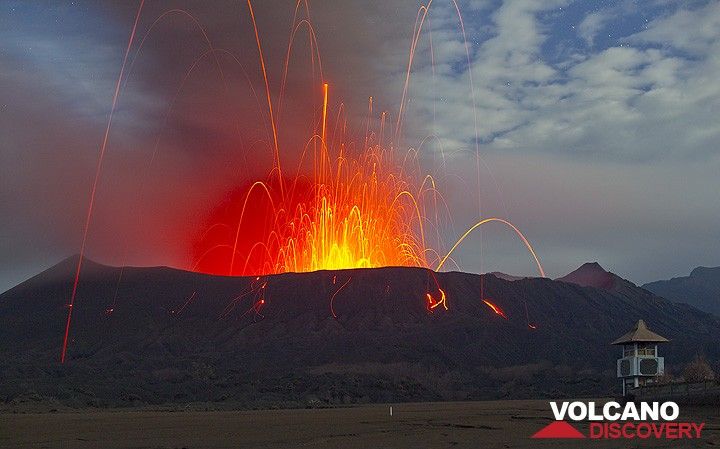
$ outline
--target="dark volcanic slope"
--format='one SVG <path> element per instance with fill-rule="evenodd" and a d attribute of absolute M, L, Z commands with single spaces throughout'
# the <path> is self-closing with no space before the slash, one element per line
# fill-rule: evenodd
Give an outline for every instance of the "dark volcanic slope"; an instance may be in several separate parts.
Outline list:
<path fill-rule="evenodd" d="M 686 277 L 679 277 L 667 280 L 653 282 L 643 285 L 644 288 L 658 295 L 671 300 L 690 304 L 702 310 L 713 313 L 720 316 L 720 267 L 697 267 Z"/>
<path fill-rule="evenodd" d="M 114 298 L 120 269 L 87 262 L 82 275 L 74 316 L 67 364 L 60 366 L 58 362 L 75 259 L 69 259 L 0 296 L 0 399 L 14 403 L 52 398 L 71 405 L 120 405 L 138 403 L 225 401 L 247 406 L 350 402 L 489 398 L 604 393 L 614 385 L 615 350 L 608 342 L 627 331 L 637 319 L 645 319 L 654 331 L 674 340 L 664 348 L 668 366 L 684 362 L 700 351 L 713 360 L 719 358 L 720 321 L 687 305 L 672 303 L 637 287 L 614 292 L 537 278 L 509 282 L 490 275 L 482 277 L 484 296 L 502 308 L 509 319 L 504 319 L 480 301 L 481 276 L 463 273 L 433 273 L 424 269 L 392 268 L 268 276 L 260 279 L 209 276 L 166 268 L 125 268 L 113 313 L 106 313 Z M 437 284 L 447 292 L 448 311 L 439 307 L 429 314 L 424 295 L 429 291 L 438 297 Z M 261 296 L 251 293 L 232 303 L 234 298 L 266 282 L 264 307 L 257 314 L 253 308 Z M 330 301 L 333 294 L 336 319 L 331 316 Z"/>

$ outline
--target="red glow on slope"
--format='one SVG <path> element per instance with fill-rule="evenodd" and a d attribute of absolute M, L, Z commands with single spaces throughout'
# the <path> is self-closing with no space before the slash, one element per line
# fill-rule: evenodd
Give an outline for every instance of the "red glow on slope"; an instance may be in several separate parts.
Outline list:
<path fill-rule="evenodd" d="M 251 0 L 246 1 L 264 85 L 267 113 L 271 131 L 272 166 L 265 169 L 262 177 L 236 182 L 240 187 L 230 191 L 220 205 L 211 209 L 202 232 L 192 242 L 191 271 L 233 276 L 392 266 L 411 266 L 440 270 L 446 263 L 458 265 L 452 255 L 475 230 L 488 223 L 502 223 L 516 233 L 532 256 L 542 277 L 544 272 L 536 253 L 527 239 L 512 223 L 497 217 L 481 219 L 465 231 L 451 248 L 446 245 L 447 224 L 454 219 L 433 174 L 423 172 L 421 148 L 402 150 L 402 129 L 410 99 L 409 85 L 413 64 L 424 23 L 428 22 L 431 1 L 419 8 L 413 33 L 405 81 L 396 119 L 394 137 L 383 141 L 387 112 L 374 113 L 372 96 L 369 101 L 365 135 L 353 140 L 347 126 L 348 112 L 342 103 L 333 112 L 333 103 L 329 101 L 329 86 L 323 77 L 315 31 L 310 19 L 308 3 L 304 1 L 307 18 L 297 17 L 302 0 L 297 2 L 279 93 L 272 93 L 261 37 Z M 314 84 L 322 96 L 322 115 L 319 123 L 316 116 L 305 142 L 301 137 L 290 150 L 301 157 L 296 168 L 283 159 L 289 149 L 281 146 L 277 135 L 281 128 L 286 79 L 295 32 L 305 24 L 310 34 Z M 61 360 L 65 359 L 73 307 L 105 149 L 125 69 L 142 9 L 141 2 L 123 61 L 101 150 L 90 199 L 76 274 L 68 309 Z M 233 298 L 219 317 L 226 317 L 246 297 L 243 309 L 259 316 L 265 305 L 265 284 L 257 277 L 248 290 Z M 426 293 L 427 311 L 432 312 L 439 307 L 448 310 L 447 297 L 435 279 L 438 293 Z M 456 0 L 451 0 L 458 16 L 468 64 L 470 57 L 463 20 Z M 209 49 L 206 55 L 221 51 L 213 47 L 203 27 L 193 18 L 201 30 Z M 333 300 L 350 283 L 349 279 L 330 297 L 330 309 L 334 318 Z M 194 292 L 179 309 L 169 313 L 178 316 L 195 298 Z M 507 319 L 503 311 L 489 301 L 483 301 L 497 314 Z M 477 138 L 477 123 L 471 73 L 470 86 Z M 315 57 L 320 68 L 320 79 L 314 77 Z M 150 30 L 164 17 L 165 13 L 151 25 Z M 115 301 L 106 314 L 113 314 Z"/>
<path fill-rule="evenodd" d="M 440 299 L 436 300 L 430 293 L 426 293 L 427 305 L 427 310 L 431 312 L 438 307 L 441 306 L 446 310 L 448 310 L 446 299 L 446 295 L 443 289 L 439 289 Z"/>
<path fill-rule="evenodd" d="M 330 302 L 330 308 L 332 316 L 337 319 L 337 316 L 334 310 L 334 302 L 335 298 L 339 292 L 345 288 L 348 285 L 352 278 L 348 278 L 348 280 L 337 290 L 334 293 L 331 297 Z M 334 275 L 333 280 L 333 284 L 335 284 L 336 278 Z"/>
<path fill-rule="evenodd" d="M 483 300 L 483 304 L 484 303 L 496 314 L 502 317 L 507 320 L 508 318 L 501 308 L 500 308 L 495 304 L 487 300 Z"/>

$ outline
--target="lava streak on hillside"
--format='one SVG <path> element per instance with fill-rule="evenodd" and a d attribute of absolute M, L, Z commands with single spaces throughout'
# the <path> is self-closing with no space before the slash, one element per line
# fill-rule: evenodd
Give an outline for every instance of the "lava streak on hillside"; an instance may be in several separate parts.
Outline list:
<path fill-rule="evenodd" d="M 323 75 L 321 55 L 307 0 L 297 0 L 279 89 L 275 90 L 270 81 L 261 35 L 252 2 L 247 0 L 247 11 L 251 27 L 245 30 L 256 44 L 256 66 L 262 75 L 262 92 L 253 91 L 264 110 L 259 121 L 267 121 L 268 147 L 273 161 L 262 178 L 238 179 L 225 200 L 214 209 L 192 245 L 193 260 L 190 268 L 194 271 L 233 276 L 261 276 L 280 273 L 394 266 L 420 267 L 439 270 L 449 264 L 459 268 L 452 255 L 468 236 L 481 226 L 490 223 L 503 224 L 519 236 L 535 261 L 540 275 L 544 276 L 542 266 L 530 243 L 516 226 L 501 217 L 480 218 L 448 246 L 447 237 L 454 217 L 443 195 L 439 175 L 426 171 L 421 162 L 422 147 L 402 149 L 404 118 L 409 97 L 408 90 L 418 43 L 427 24 L 432 2 L 420 7 L 413 31 L 401 98 L 394 119 L 389 111 L 374 111 L 373 98 L 369 98 L 364 132 L 359 139 L 350 129 L 346 107 L 331 101 L 331 87 Z M 303 118 L 315 124 L 305 137 L 296 140 L 291 148 L 278 138 L 281 127 L 279 119 L 283 111 L 289 64 L 297 31 L 302 28 L 308 29 L 314 88 L 312 116 Z M 126 49 L 99 155 L 74 284 L 69 302 L 62 357 L 64 361 L 74 304 L 95 200 L 95 190 L 100 179 L 107 142 L 119 96 L 127 80 L 126 63 L 131 70 L 138 53 L 156 25 L 173 12 L 178 12 L 201 30 L 208 49 L 200 58 L 211 58 L 221 51 L 214 47 L 204 26 L 189 11 L 167 11 L 156 18 L 147 30 L 138 30 L 144 4 L 141 0 Z M 427 310 L 448 309 L 446 294 L 440 285 L 430 285 L 427 293 Z M 450 0 L 463 38 L 468 65 L 470 60 L 462 15 L 456 1 Z M 262 295 L 264 287 L 251 293 L 256 297 L 250 310 L 260 317 L 266 300 Z M 332 300 L 348 285 L 349 279 L 336 289 L 330 299 L 333 317 Z M 507 318 L 500 309 L 485 301 L 497 314 Z M 468 88 L 474 100 L 471 76 Z"/>

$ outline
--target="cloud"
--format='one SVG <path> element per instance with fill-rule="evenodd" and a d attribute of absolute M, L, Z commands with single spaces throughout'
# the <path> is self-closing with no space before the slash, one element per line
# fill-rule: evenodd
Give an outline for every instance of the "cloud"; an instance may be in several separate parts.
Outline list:
<path fill-rule="evenodd" d="M 658 18 L 648 25 L 647 29 L 632 36 L 629 41 L 633 43 L 655 45 L 689 52 L 701 57 L 708 56 L 710 50 L 717 48 L 720 31 L 720 5 L 716 2 L 708 2 L 706 5 L 692 9 L 680 9 L 666 17 Z"/>
<path fill-rule="evenodd" d="M 542 249 L 558 258 L 578 261 L 592 253 L 610 258 L 612 253 L 601 248 L 613 247 L 616 259 L 607 264 L 646 281 L 674 264 L 692 264 L 706 255 L 688 236 L 707 242 L 719 210 L 716 195 L 720 180 L 708 174 L 720 169 L 720 123 L 716 119 L 720 110 L 720 56 L 718 19 L 720 7 L 716 2 L 686 6 L 671 5 L 647 18 L 644 11 L 624 8 L 592 13 L 584 29 L 586 41 L 603 27 L 613 27 L 616 39 L 593 40 L 591 46 L 564 41 L 555 34 L 566 25 L 556 11 L 565 3 L 507 1 L 491 10 L 488 37 L 476 43 L 471 62 L 481 155 L 492 161 L 531 159 L 537 166 L 503 170 L 506 185 L 531 176 L 529 170 L 569 179 L 561 188 L 550 189 L 534 174 L 537 183 L 512 197 L 530 196 L 543 203 L 520 210 L 502 205 L 507 201 L 496 198 L 490 170 L 483 168 L 481 186 L 486 215 L 509 213 L 542 234 L 541 242 L 553 241 L 556 246 Z M 468 68 L 462 54 L 451 60 L 435 56 L 444 65 L 464 69 L 431 74 L 427 67 L 418 67 L 413 74 L 407 127 L 408 141 L 418 141 L 427 134 L 440 135 L 443 152 L 453 154 L 452 162 L 467 184 L 460 191 L 474 190 L 474 170 L 467 169 L 474 154 L 475 126 Z M 583 181 L 591 174 L 595 178 L 591 198 L 612 198 L 592 227 L 571 225 L 572 217 L 589 213 L 597 207 L 578 200 L 576 205 L 551 214 L 547 209 L 576 189 L 588 193 Z M 644 256 L 652 245 L 676 247 L 675 262 Z M 473 222 L 476 217 L 465 196 L 457 200 L 459 226 Z M 612 187 L 621 172 L 624 192 L 644 192 L 633 205 L 623 203 L 623 194 Z M 672 178 L 676 192 L 697 196 L 691 203 L 676 195 L 653 196 Z M 678 217 L 703 217 L 690 232 L 675 222 Z M 478 264 L 476 245 L 458 254 L 472 266 Z M 643 248 L 624 238 L 642 228 Z M 694 191 L 676 180 L 685 176 L 697 176 Z M 494 261 L 513 259 L 503 250 L 492 257 Z M 639 15 L 633 27 L 621 12 Z M 556 52 L 552 45 L 566 46 L 571 52 Z M 447 38 L 459 42 L 459 36 L 447 30 Z M 553 165 L 562 166 L 573 173 L 550 169 Z M 582 244 L 570 243 L 564 236 L 582 240 Z M 556 218 L 571 220 L 558 225 Z M 546 220 L 542 224 L 530 212 Z"/>
<path fill-rule="evenodd" d="M 577 30 L 580 37 L 585 41 L 588 46 L 592 47 L 596 36 L 602 29 L 607 22 L 612 18 L 608 11 L 599 11 L 587 14 L 580 24 L 578 25 Z"/>
<path fill-rule="evenodd" d="M 716 143 L 720 138 L 720 125 L 712 116 L 720 103 L 720 85 L 711 79 L 720 72 L 718 62 L 720 29 L 718 25 L 720 5 L 713 3 L 695 10 L 680 10 L 651 22 L 647 29 L 625 37 L 617 45 L 584 53 L 558 62 L 548 62 L 546 45 L 553 27 L 541 26 L 540 14 L 558 7 L 562 3 L 506 1 L 493 14 L 493 36 L 480 44 L 473 57 L 472 72 L 475 84 L 475 101 L 479 115 L 479 136 L 486 150 L 562 153 L 572 157 L 643 162 L 668 158 L 691 158 L 711 156 L 717 152 Z M 432 79 L 424 70 L 413 73 L 414 84 L 429 86 L 415 90 L 426 93 L 413 97 L 413 106 L 423 118 L 434 109 L 435 133 L 450 136 L 470 147 L 474 138 L 474 127 L 468 86 L 458 82 L 468 72 L 437 75 Z M 607 20 L 603 11 L 587 17 L 595 25 Z M 440 104 L 427 93 L 439 90 L 449 100 Z M 453 62 L 461 64 L 462 55 Z M 452 65 L 452 61 L 443 60 L 443 64 Z"/>
<path fill-rule="evenodd" d="M 510 216 L 533 235 L 559 275 L 580 257 L 613 257 L 609 247 L 646 269 L 617 264 L 633 276 L 686 273 L 690 262 L 714 263 L 680 228 L 675 217 L 703 217 L 691 230 L 701 241 L 717 227 L 706 217 L 719 216 L 717 202 L 720 135 L 720 43 L 720 3 L 651 1 L 651 7 L 633 7 L 630 2 L 598 10 L 579 0 L 459 0 L 469 44 L 469 64 L 453 3 L 435 0 L 419 44 L 408 92 L 401 148 L 416 147 L 429 135 L 436 136 L 422 147 L 429 171 L 438 171 L 439 152 L 447 163 L 443 190 L 456 206 L 457 229 L 476 219 L 476 209 L 465 204 L 475 191 L 476 128 L 481 157 L 483 213 Z M 102 179 L 90 251 L 102 261 L 119 263 L 118 239 L 133 243 L 129 263 L 185 265 L 189 230 L 198 228 L 201 215 L 251 170 L 262 172 L 269 165 L 269 135 L 255 41 L 243 2 L 217 0 L 210 5 L 179 0 L 171 5 L 147 1 L 139 30 L 141 37 L 157 17 L 172 7 L 186 9 L 202 25 L 215 46 L 223 50 L 218 63 L 208 56 L 189 69 L 208 48 L 198 27 L 185 14 L 171 14 L 157 24 L 138 57 L 122 94 Z M 0 102 L 0 232 L 3 239 L 0 257 L 4 260 L 0 289 L 77 250 L 88 193 L 117 75 L 137 3 L 129 2 L 89 3 L 80 9 L 70 4 L 6 2 L 0 6 L 0 85 L 9 86 Z M 311 16 L 319 41 L 325 78 L 331 85 L 331 111 L 343 102 L 351 128 L 364 132 L 368 97 L 373 96 L 375 112 L 388 111 L 394 126 L 403 89 L 416 7 L 400 0 L 338 1 L 312 5 Z M 283 150 L 290 158 L 312 127 L 319 91 L 310 60 L 305 27 L 295 41 L 281 122 Z M 273 93 L 277 96 L 295 1 L 254 2 Z M 513 244 L 499 249 L 482 268 L 530 274 L 533 269 Z M 676 261 L 657 263 L 649 252 L 653 245 L 677 254 Z M 640 246 L 638 234 L 609 243 L 622 229 L 646 228 Z M 458 255 L 471 262 L 465 269 L 480 270 L 472 247 Z M 622 205 L 598 212 L 597 202 L 604 197 Z M 583 215 L 593 217 L 590 237 L 582 238 Z M 158 141 L 158 155 L 148 177 L 148 159 Z M 631 192 L 636 201 L 624 201 L 623 191 Z M 566 207 L 555 206 L 566 195 Z M 142 206 L 133 202 L 142 194 Z"/>

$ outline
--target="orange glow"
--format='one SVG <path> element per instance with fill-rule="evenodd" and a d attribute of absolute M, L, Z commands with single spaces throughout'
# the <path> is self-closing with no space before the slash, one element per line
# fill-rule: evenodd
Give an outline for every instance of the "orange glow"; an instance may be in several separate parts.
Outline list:
<path fill-rule="evenodd" d="M 328 84 L 323 85 L 323 113 L 320 134 L 315 134 L 306 144 L 295 177 L 274 181 L 273 175 L 281 176 L 274 166 L 267 180 L 256 180 L 245 190 L 234 227 L 234 242 L 220 242 L 203 251 L 193 267 L 200 271 L 217 272 L 203 266 L 203 259 L 211 253 L 229 252 L 227 270 L 219 274 L 249 275 L 392 266 L 409 266 L 441 269 L 468 235 L 481 225 L 491 222 L 500 222 L 514 230 L 530 252 L 542 277 L 544 272 L 535 251 L 522 233 L 509 221 L 496 217 L 484 219 L 469 228 L 447 252 L 441 251 L 440 222 L 448 217 L 441 214 L 447 207 L 432 174 L 421 173 L 417 150 L 409 150 L 398 158 L 393 150 L 380 145 L 375 133 L 370 128 L 366 134 L 367 146 L 351 155 L 345 150 L 353 144 L 342 140 L 331 147 L 321 138 L 326 132 L 328 110 Z M 312 150 L 312 177 L 309 183 L 302 169 L 304 158 Z M 432 227 L 434 245 L 427 237 L 425 227 Z M 257 236 L 248 241 L 247 235 Z"/>
<path fill-rule="evenodd" d="M 528 328 L 532 330 L 536 330 L 537 329 L 537 325 L 530 322 L 529 313 L 528 309 L 527 302 L 524 302 L 525 311 Z"/>
<path fill-rule="evenodd" d="M 502 310 L 502 309 L 493 303 L 487 300 L 483 300 L 483 304 L 484 302 L 489 308 L 493 310 L 494 313 L 502 317 L 507 320 L 508 318 Z"/>
<path fill-rule="evenodd" d="M 520 231 L 520 230 L 507 220 L 493 217 L 481 220 L 474 225 L 465 232 L 441 260 L 435 270 L 440 270 L 452 253 L 472 231 L 487 223 L 494 222 L 499 222 L 504 224 L 511 228 L 521 239 L 531 254 L 536 264 L 539 273 L 541 277 L 546 277 L 537 255 L 529 242 L 526 238 Z"/>
<path fill-rule="evenodd" d="M 421 176 L 412 176 L 402 165 L 409 159 L 404 157 L 398 162 L 391 151 L 373 143 L 353 157 L 344 152 L 345 142 L 332 149 L 316 134 L 305 146 L 304 154 L 313 149 L 311 144 L 320 138 L 312 162 L 313 179 L 308 186 L 299 166 L 297 176 L 277 183 L 271 180 L 254 182 L 246 192 L 234 228 L 235 242 L 208 246 L 216 253 L 229 250 L 229 267 L 224 274 L 245 275 L 390 266 L 412 266 L 429 267 L 431 263 L 425 239 L 426 204 L 437 201 L 435 187 L 415 181 Z M 253 242 L 243 241 L 249 229 L 261 229 L 262 239 Z M 197 270 L 206 271 L 201 261 L 194 264 Z M 206 256 L 208 250 L 201 252 L 201 258 Z M 287 186 L 284 194 L 279 185 Z M 325 103 L 328 89 L 324 89 Z M 327 113 L 324 107 L 324 121 Z"/>
<path fill-rule="evenodd" d="M 502 222 L 516 232 L 530 252 L 542 277 L 544 273 L 534 249 L 516 226 L 501 218 L 485 218 L 469 228 L 447 252 L 445 248 L 443 226 L 454 221 L 434 176 L 422 171 L 419 151 L 413 148 L 397 153 L 393 145 L 398 145 L 407 98 L 407 90 L 416 47 L 432 1 L 418 11 L 402 97 L 397 118 L 394 143 L 384 147 L 383 140 L 386 112 L 374 116 L 373 97 L 369 98 L 365 136 L 357 141 L 347 140 L 344 104 L 338 107 L 336 123 L 328 124 L 332 106 L 329 100 L 329 85 L 323 78 L 316 36 L 306 0 L 297 0 L 279 93 L 279 107 L 274 107 L 262 44 L 251 1 L 247 0 L 265 89 L 272 142 L 273 162 L 266 179 L 257 179 L 234 200 L 239 210 L 229 220 L 221 224 L 234 230 L 234 240 L 211 241 L 203 233 L 192 269 L 217 274 L 250 275 L 393 266 L 412 266 L 440 270 L 467 236 L 481 225 L 491 222 Z M 320 66 L 320 120 L 315 122 L 314 134 L 304 143 L 295 171 L 284 164 L 282 169 L 277 125 L 282 114 L 282 101 L 293 43 L 301 23 L 308 29 L 312 63 Z M 464 40 L 465 32 L 460 12 L 453 0 Z M 443 298 L 433 303 L 446 305 Z M 335 130 L 329 137 L 328 125 Z M 303 8 L 307 17 L 300 17 Z"/>
<path fill-rule="evenodd" d="M 267 140 L 272 152 L 272 165 L 262 179 L 251 180 L 245 189 L 238 189 L 229 219 L 211 223 L 195 245 L 190 270 L 215 274 L 254 276 L 290 272 L 404 266 L 441 270 L 447 262 L 454 263 L 451 255 L 475 229 L 489 222 L 503 223 L 516 233 L 532 256 L 541 276 L 546 276 L 533 247 L 520 230 L 507 220 L 495 217 L 482 219 L 466 230 L 449 250 L 443 239 L 454 220 L 439 186 L 438 177 L 423 171 L 421 160 L 422 140 L 417 148 L 401 149 L 403 126 L 411 99 L 409 86 L 413 66 L 425 23 L 429 22 L 432 0 L 418 10 L 411 40 L 401 99 L 395 112 L 373 112 L 373 96 L 369 97 L 365 135 L 349 140 L 347 107 L 341 102 L 334 113 L 336 122 L 332 124 L 333 105 L 329 97 L 329 85 L 324 78 L 318 43 L 307 0 L 297 0 L 278 93 L 273 91 L 260 32 L 251 0 L 246 1 L 265 94 L 263 104 L 270 125 Z M 319 88 L 317 102 L 321 101 L 321 118 L 311 114 L 312 124 L 306 140 L 295 141 L 296 147 L 288 149 L 300 156 L 296 168 L 282 158 L 288 148 L 281 148 L 279 136 L 289 63 L 295 37 L 302 28 L 308 31 L 312 69 L 312 90 Z M 126 68 L 131 68 L 137 55 L 129 61 L 144 4 L 141 0 L 125 52 L 99 154 L 84 226 L 80 252 L 69 302 L 60 362 L 65 360 L 74 305 L 104 157 L 121 88 L 127 83 Z M 186 73 L 171 105 L 178 98 L 183 85 L 197 65 L 206 57 L 213 57 L 224 83 L 225 78 L 218 60 L 218 53 L 226 55 L 242 66 L 239 59 L 228 51 L 213 46 L 208 34 L 195 17 L 183 10 L 172 9 L 164 13 L 151 24 L 137 50 L 138 54 L 151 31 L 167 16 L 178 14 L 188 17 L 200 31 L 207 47 Z M 264 283 L 257 276 L 249 289 L 233 299 L 219 317 L 227 317 L 244 298 L 258 317 L 266 304 Z M 446 294 L 438 285 L 438 294 L 427 293 L 428 310 L 448 309 Z M 474 117 L 476 162 L 479 182 L 478 124 L 472 75 L 469 71 L 469 85 Z M 467 64 L 471 65 L 470 52 L 462 16 L 456 0 L 450 0 L 457 16 L 465 48 Z M 196 297 L 195 291 L 180 307 L 169 312 L 177 317 Z M 332 294 L 331 305 L 337 294 L 349 284 L 350 278 Z M 483 301 L 497 313 L 507 319 L 503 312 L 488 301 Z M 149 163 L 154 160 L 159 144 L 159 137 Z M 115 309 L 114 301 L 106 312 L 109 316 Z M 430 60 L 435 73 L 432 42 Z M 258 96 L 246 73 L 253 96 Z M 390 128 L 395 120 L 394 134 Z M 228 230 L 228 235 L 217 235 Z"/>
<path fill-rule="evenodd" d="M 334 292 L 330 299 L 330 308 L 333 318 L 337 318 L 337 316 L 334 309 L 334 302 L 335 298 L 339 292 L 345 288 L 348 285 L 352 278 L 348 278 L 348 280 L 343 284 L 339 287 L 339 289 Z M 333 279 L 333 283 L 335 283 L 335 276 Z"/>
<path fill-rule="evenodd" d="M 446 299 L 446 295 L 443 289 L 439 289 L 440 296 L 440 300 L 435 300 L 433 296 L 429 293 L 426 294 L 427 302 L 427 307 L 428 311 L 432 312 L 436 307 L 442 306 L 446 310 L 448 310 Z"/>
<path fill-rule="evenodd" d="M 260 314 L 259 313 L 265 304 L 265 300 L 263 299 L 261 299 L 255 303 L 254 308 L 256 314 Z"/>
<path fill-rule="evenodd" d="M 322 123 L 322 127 L 321 142 L 325 145 L 327 141 L 326 136 L 327 107 L 328 101 L 328 87 L 329 87 L 328 83 L 323 83 L 323 108 Z"/>

